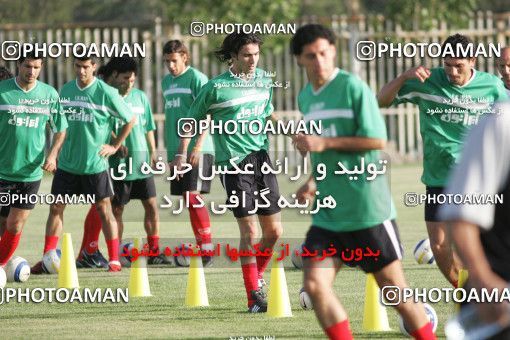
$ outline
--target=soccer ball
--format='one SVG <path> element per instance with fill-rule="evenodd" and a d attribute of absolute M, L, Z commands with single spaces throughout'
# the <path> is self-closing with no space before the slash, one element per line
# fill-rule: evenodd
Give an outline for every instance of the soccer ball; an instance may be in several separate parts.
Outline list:
<path fill-rule="evenodd" d="M 44 269 L 46 269 L 47 272 L 51 274 L 57 274 L 59 270 L 60 266 L 61 250 L 59 249 L 52 249 L 45 253 L 42 260 Z"/>
<path fill-rule="evenodd" d="M 128 242 L 121 245 L 119 253 L 119 260 L 121 264 L 122 267 L 131 267 L 132 259 L 131 252 L 134 246 L 133 242 Z M 123 254 L 128 254 L 128 256 L 123 256 Z"/>
<path fill-rule="evenodd" d="M 306 292 L 304 287 L 303 287 L 300 289 L 299 298 L 300 305 L 303 309 L 308 310 L 312 310 L 313 308 L 312 300 L 311 299 L 307 292 Z"/>
<path fill-rule="evenodd" d="M 414 249 L 414 256 L 418 264 L 433 264 L 435 263 L 435 259 L 431 248 L 429 239 L 428 238 L 422 240 L 417 243 Z"/>
<path fill-rule="evenodd" d="M 190 265 L 190 257 L 188 256 L 181 255 L 173 257 L 175 258 L 175 264 L 180 267 L 189 267 Z M 182 251 L 183 249 L 186 250 L 191 248 L 190 245 L 183 244 L 185 245 L 181 245 L 177 248 Z"/>
<path fill-rule="evenodd" d="M 5 271 L 7 279 L 7 282 L 23 282 L 27 281 L 30 275 L 30 267 L 28 263 L 24 258 L 18 256 L 12 257 L 5 267 Z"/>
<path fill-rule="evenodd" d="M 425 309 L 426 314 L 429 320 L 432 324 L 433 329 L 433 333 L 435 333 L 438 325 L 438 319 L 437 315 L 435 311 L 429 304 L 425 303 L 423 303 L 423 305 Z M 399 314 L 399 326 L 400 330 L 403 334 L 407 336 L 411 336 L 407 329 L 401 316 Z"/>
<path fill-rule="evenodd" d="M 304 268 L 303 267 L 303 261 L 302 256 L 296 254 L 296 252 L 300 254 L 302 253 L 302 248 L 304 244 L 302 244 L 297 246 L 292 250 L 291 260 L 295 268 L 300 269 Z"/>
<path fill-rule="evenodd" d="M 0 269 L 0 288 L 4 288 L 6 284 L 7 279 L 6 278 L 6 274 L 3 268 L 1 266 Z"/>

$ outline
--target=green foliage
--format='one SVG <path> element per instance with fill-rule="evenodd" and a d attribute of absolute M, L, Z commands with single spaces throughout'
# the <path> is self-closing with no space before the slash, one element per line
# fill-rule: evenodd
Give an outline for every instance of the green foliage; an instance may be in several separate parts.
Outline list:
<path fill-rule="evenodd" d="M 345 1 L 332 0 L 326 1 L 306 0 L 302 0 L 300 12 L 300 16 L 303 17 L 309 16 L 326 17 L 333 15 L 331 14 L 340 15 L 347 14 L 347 11 Z"/>
<path fill-rule="evenodd" d="M 385 17 L 400 24 L 404 30 L 409 30 L 416 29 L 427 30 L 438 26 L 434 25 L 434 20 L 446 22 L 449 28 L 466 28 L 468 23 L 469 17 L 472 16 L 477 6 L 478 0 L 424 0 L 420 1 L 408 0 L 387 0 L 383 13 Z"/>
<path fill-rule="evenodd" d="M 0 0 L 0 19 L 2 23 L 39 23 L 54 24 L 74 22 L 95 22 L 99 21 L 136 22 L 153 20 L 156 16 L 162 17 L 165 21 L 182 25 L 186 34 L 189 30 L 189 24 L 194 21 L 225 23 L 286 23 L 295 21 L 299 18 L 315 16 L 320 20 L 335 15 L 350 15 L 355 7 L 359 14 L 382 14 L 387 18 L 400 24 L 405 29 L 421 28 L 425 30 L 433 27 L 434 20 L 447 22 L 450 28 L 459 28 L 466 27 L 468 18 L 477 10 L 491 10 L 495 12 L 508 12 L 508 0 L 502 0 L 342 0 L 261 0 L 257 1 L 247 0 L 234 0 L 230 1 L 218 0 L 201 1 L 177 0 L 78 0 L 74 1 L 62 0 L 48 0 L 43 2 L 35 0 L 14 1 L 10 0 Z"/>
<path fill-rule="evenodd" d="M 65 0 L 54 0 L 41 2 L 37 0 L 25 0 L 21 1 L 5 0 L 0 0 L 0 21 L 2 24 L 11 23 L 44 23 L 48 24 L 70 22 L 72 18 L 71 14 L 72 10 L 75 5 L 73 2 Z"/>
<path fill-rule="evenodd" d="M 146 21 L 154 19 L 157 16 L 164 16 L 166 9 L 165 4 L 160 0 L 146 0 L 142 1 L 134 0 L 112 0 L 108 1 L 96 0 L 82 0 L 77 2 L 73 11 L 73 18 L 75 22 L 92 22 L 103 21 L 132 22 Z"/>
<path fill-rule="evenodd" d="M 186 25 L 193 21 L 213 22 L 224 23 L 268 23 L 273 22 L 280 23 L 285 23 L 296 19 L 299 13 L 301 0 L 261 0 L 257 1 L 247 0 L 236 0 L 232 1 L 212 0 L 205 2 L 200 2 L 202 5 L 185 0 L 161 0 L 167 6 L 168 20 L 181 24 Z"/>
<path fill-rule="evenodd" d="M 211 0 L 207 2 L 201 2 L 202 6 L 185 0 L 162 0 L 166 7 L 167 19 L 171 22 L 179 23 L 183 29 L 183 33 L 189 33 L 190 23 L 194 21 L 200 21 L 206 23 L 249 23 L 253 24 L 257 23 L 261 24 L 266 23 L 286 24 L 295 22 L 299 17 L 300 11 L 300 7 L 302 0 L 261 0 L 257 1 L 247 0 L 236 0 L 232 1 L 216 0 Z M 279 47 L 282 48 L 283 42 L 288 40 L 291 36 L 263 36 L 265 46 Z M 209 46 L 219 46 L 224 37 L 223 35 L 208 35 Z"/>

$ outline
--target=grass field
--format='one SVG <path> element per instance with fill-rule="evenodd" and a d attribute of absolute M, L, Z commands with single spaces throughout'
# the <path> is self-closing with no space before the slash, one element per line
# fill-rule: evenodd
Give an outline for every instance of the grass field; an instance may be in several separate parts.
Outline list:
<path fill-rule="evenodd" d="M 286 267 L 286 275 L 293 311 L 293 318 L 273 319 L 263 314 L 248 314 L 240 268 L 209 268 L 205 270 L 210 307 L 195 309 L 185 308 L 184 303 L 187 275 L 187 268 L 177 268 L 149 267 L 149 278 L 153 297 L 132 299 L 126 304 L 105 304 L 9 303 L 0 306 L 2 337 L 11 338 L 203 338 L 255 337 L 273 336 L 277 338 L 300 339 L 325 338 L 312 311 L 304 311 L 299 307 L 298 292 L 302 285 L 302 272 L 290 267 Z M 423 206 L 411 208 L 403 205 L 403 192 L 424 192 L 424 187 L 420 182 L 421 164 L 394 166 L 391 171 L 391 185 L 393 197 L 398 211 L 398 223 L 405 252 L 404 265 L 406 275 L 412 287 L 445 287 L 449 286 L 436 267 L 416 264 L 412 254 L 412 249 L 417 241 L 427 236 L 423 217 Z M 336 281 L 335 290 L 349 313 L 350 321 L 355 339 L 400 339 L 396 312 L 388 308 L 389 321 L 393 331 L 384 333 L 364 333 L 362 327 L 365 275 L 360 270 L 346 269 L 340 272 Z M 16 255 L 26 258 L 32 265 L 41 258 L 44 231 L 48 210 L 48 206 L 37 206 L 33 211 L 26 226 Z M 100 288 L 128 287 L 129 270 L 125 269 L 120 273 L 111 274 L 101 270 L 79 270 L 80 287 Z M 166 211 L 162 211 L 161 238 L 173 239 L 192 236 L 187 211 L 181 216 L 173 217 Z M 72 233 L 74 250 L 78 250 L 81 242 L 83 220 L 88 208 L 84 206 L 71 206 L 66 209 L 64 227 L 65 231 Z M 283 214 L 284 236 L 289 239 L 302 239 L 309 225 L 309 217 L 299 216 L 291 211 Z M 139 202 L 133 201 L 128 208 L 125 238 L 143 237 L 143 210 Z M 218 238 L 229 238 L 238 237 L 238 230 L 231 214 L 212 217 L 213 237 Z M 8 287 L 56 287 L 57 275 L 32 276 L 26 284 L 8 284 Z M 439 317 L 438 336 L 442 337 L 445 322 L 455 309 L 452 304 L 439 303 L 433 305 Z M 210 197 L 217 199 L 224 196 L 220 183 L 216 179 Z M 281 181 L 281 193 L 292 193 L 299 185 L 295 183 L 291 184 Z M 50 192 L 51 176 L 43 178 L 40 193 Z M 168 192 L 168 183 L 158 179 L 158 197 Z M 101 236 L 101 249 L 106 255 L 106 247 Z"/>

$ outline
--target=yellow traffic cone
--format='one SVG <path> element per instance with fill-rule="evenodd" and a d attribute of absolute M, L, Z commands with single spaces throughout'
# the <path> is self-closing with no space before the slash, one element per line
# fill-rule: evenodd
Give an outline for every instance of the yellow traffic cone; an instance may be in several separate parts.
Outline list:
<path fill-rule="evenodd" d="M 468 271 L 465 269 L 460 269 L 459 271 L 458 282 L 458 286 L 459 288 L 463 288 L 464 287 L 466 282 L 468 278 Z"/>
<path fill-rule="evenodd" d="M 64 233 L 63 235 L 61 256 L 60 263 L 60 267 L 58 273 L 58 287 L 61 288 L 73 289 L 74 288 L 79 288 L 78 276 L 77 272 L 75 259 L 72 245 L 71 234 L 69 233 Z"/>
<path fill-rule="evenodd" d="M 464 288 L 465 285 L 468 278 L 468 271 L 464 269 L 460 269 L 459 271 L 458 278 L 458 288 Z M 459 312 L 460 310 L 460 304 L 456 304 L 456 311 Z"/>
<path fill-rule="evenodd" d="M 380 303 L 379 298 L 379 288 L 373 274 L 367 274 L 365 293 L 364 315 L 363 320 L 363 330 L 369 332 L 375 332 L 390 331 L 387 313 L 385 307 Z"/>
<path fill-rule="evenodd" d="M 204 271 L 202 263 L 202 258 L 199 256 L 191 256 L 190 263 L 187 285 L 185 301 L 185 305 L 189 307 L 202 307 L 209 306 L 207 290 Z"/>
<path fill-rule="evenodd" d="M 278 255 L 274 252 L 272 260 L 272 265 L 270 279 L 270 285 L 268 295 L 268 307 L 267 314 L 272 317 L 292 317 L 291 305 L 290 302 L 285 274 L 283 266 L 283 261 L 277 261 Z"/>
<path fill-rule="evenodd" d="M 129 283 L 129 297 L 141 297 L 152 296 L 150 291 L 150 287 L 148 278 L 147 267 L 147 260 L 145 256 L 139 256 L 131 265 Z M 133 247 L 137 249 L 141 252 L 143 243 L 142 243 L 141 239 L 138 238 L 134 240 L 134 245 Z"/>

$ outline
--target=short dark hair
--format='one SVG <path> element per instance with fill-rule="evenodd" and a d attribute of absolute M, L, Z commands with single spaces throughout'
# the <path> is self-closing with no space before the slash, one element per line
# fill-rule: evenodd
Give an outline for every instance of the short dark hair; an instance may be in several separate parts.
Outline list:
<path fill-rule="evenodd" d="M 321 25 L 317 24 L 308 24 L 299 28 L 291 39 L 290 48 L 293 55 L 297 56 L 301 54 L 304 46 L 314 42 L 318 39 L 322 38 L 327 40 L 331 44 L 335 44 L 336 39 L 335 35 L 332 30 Z"/>
<path fill-rule="evenodd" d="M 106 81 L 111 75 L 112 74 L 112 70 L 107 66 L 109 65 L 102 65 L 97 69 L 96 74 L 97 76 Z"/>
<path fill-rule="evenodd" d="M 136 76 L 138 71 L 138 67 L 136 62 L 134 58 L 128 57 L 115 57 L 110 59 L 110 60 L 106 65 L 106 71 L 108 71 L 110 76 L 113 72 L 121 73 L 130 72 L 134 72 Z"/>
<path fill-rule="evenodd" d="M 93 55 L 88 53 L 88 51 L 85 47 L 81 46 L 77 46 L 75 50 L 76 50 L 76 54 L 80 55 L 84 55 L 82 56 L 78 56 L 74 55 L 74 60 L 85 61 L 89 60 L 93 63 L 91 64 L 96 64 L 97 62 L 97 58 Z"/>
<path fill-rule="evenodd" d="M 13 74 L 4 66 L 0 66 L 0 81 L 8 79 L 13 78 Z"/>
<path fill-rule="evenodd" d="M 43 59 L 42 55 L 41 55 L 34 50 L 34 48 L 31 49 L 29 53 L 25 50 L 32 44 L 21 44 L 21 51 L 20 56 L 18 59 L 18 61 L 20 64 L 24 62 L 25 59 L 41 60 Z"/>
<path fill-rule="evenodd" d="M 248 44 L 256 44 L 260 47 L 263 43 L 262 39 L 256 34 L 236 33 L 232 33 L 227 35 L 219 49 L 214 52 L 216 56 L 220 62 L 226 62 L 232 59 L 232 55 L 237 54 L 242 47 Z"/>
<path fill-rule="evenodd" d="M 453 57 L 456 58 L 464 59 L 467 57 L 460 55 L 458 55 L 457 52 L 461 52 L 457 50 L 457 45 L 461 45 L 463 50 L 466 51 L 468 50 L 468 46 L 474 42 L 468 37 L 457 33 L 448 37 L 444 42 L 441 47 L 441 51 L 444 51 L 445 48 L 448 43 L 451 47 L 453 51 L 454 55 Z"/>

